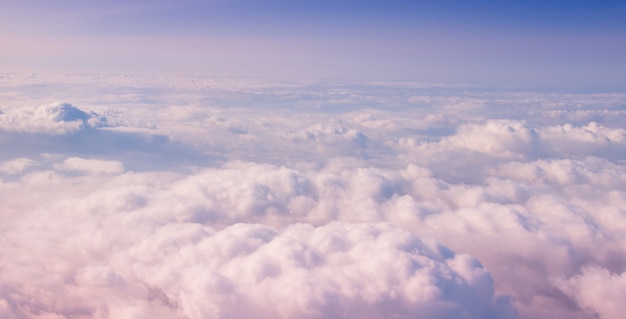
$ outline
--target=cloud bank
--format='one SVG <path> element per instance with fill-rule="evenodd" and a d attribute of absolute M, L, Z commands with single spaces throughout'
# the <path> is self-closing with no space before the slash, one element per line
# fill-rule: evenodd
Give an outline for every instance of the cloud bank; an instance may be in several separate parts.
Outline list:
<path fill-rule="evenodd" d="M 340 318 L 618 318 L 626 271 L 626 180 L 624 122 L 626 95 L 614 93 L 584 94 L 511 91 L 389 83 L 323 83 L 217 80 L 198 78 L 78 78 L 24 79 L 12 74 L 12 105 L 0 105 L 0 145 L 4 150 L 0 163 L 0 206 L 3 219 L 0 260 L 0 315 L 9 318 Z M 47 91 L 52 98 L 74 86 L 81 88 L 74 104 L 42 103 Z M 31 83 L 42 84 L 34 94 Z"/>

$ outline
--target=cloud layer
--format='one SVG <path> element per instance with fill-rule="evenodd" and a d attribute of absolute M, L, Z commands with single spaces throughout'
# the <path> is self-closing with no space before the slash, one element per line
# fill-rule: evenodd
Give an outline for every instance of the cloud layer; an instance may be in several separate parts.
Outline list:
<path fill-rule="evenodd" d="M 626 271 L 626 183 L 624 115 L 625 95 L 490 91 L 484 89 L 380 83 L 341 84 L 292 82 L 213 80 L 198 78 L 80 78 L 22 79 L 12 74 L 11 105 L 0 105 L 0 146 L 7 149 L 0 158 L 0 205 L 3 220 L 2 231 L 0 314 L 8 318 L 156 318 L 330 318 L 605 318 L 618 318 Z M 42 101 L 83 84 L 72 105 Z M 34 95 L 31 83 L 42 83 Z"/>

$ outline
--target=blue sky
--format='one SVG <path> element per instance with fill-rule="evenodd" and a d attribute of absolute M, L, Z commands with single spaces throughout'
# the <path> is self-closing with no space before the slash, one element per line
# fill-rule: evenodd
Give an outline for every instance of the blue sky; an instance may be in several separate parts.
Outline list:
<path fill-rule="evenodd" d="M 230 76 L 275 77 L 318 79 L 378 80 L 402 80 L 456 83 L 580 87 L 626 87 L 626 5 L 617 1 L 328 1 L 239 0 L 187 1 L 22 1 L 8 0 L 0 4 L 0 37 L 7 47 L 0 55 L 0 67 L 123 72 L 191 72 Z"/>

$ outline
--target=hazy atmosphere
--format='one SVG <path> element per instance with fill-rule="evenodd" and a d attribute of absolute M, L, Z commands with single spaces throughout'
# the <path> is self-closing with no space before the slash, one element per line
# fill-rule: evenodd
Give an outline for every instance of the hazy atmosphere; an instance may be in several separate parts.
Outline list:
<path fill-rule="evenodd" d="M 622 319 L 621 305 L 626 296 L 626 8 L 620 1 L 559 1 L 313 1 L 253 0 L 177 1 L 4 1 L 0 5 L 0 254 L 0 318 L 17 318 L 330 319 L 434 318 L 461 319 Z"/>

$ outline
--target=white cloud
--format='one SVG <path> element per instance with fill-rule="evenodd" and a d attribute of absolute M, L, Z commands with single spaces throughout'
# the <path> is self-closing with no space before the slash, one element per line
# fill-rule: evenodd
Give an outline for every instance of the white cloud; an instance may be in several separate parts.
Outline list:
<path fill-rule="evenodd" d="M 87 127 L 98 127 L 106 125 L 106 119 L 98 114 L 91 112 L 86 112 L 68 103 L 54 103 L 37 107 L 16 107 L 7 109 L 2 113 L 0 113 L 0 130 L 23 133 L 40 133 L 58 135 L 73 133 L 78 131 Z"/>
<path fill-rule="evenodd" d="M 336 316 L 367 318 L 410 318 L 416 315 L 452 318 L 514 318 L 515 312 L 506 298 L 494 296 L 492 278 L 477 260 L 467 255 L 457 254 L 429 239 L 421 239 L 407 231 L 380 224 L 332 223 L 318 227 L 305 224 L 295 224 L 279 229 L 259 224 L 233 224 L 218 230 L 200 224 L 171 220 L 179 214 L 174 205 L 168 214 L 155 214 L 148 209 L 154 188 L 147 187 L 155 176 L 136 176 L 124 174 L 106 183 L 93 183 L 90 190 L 81 189 L 76 194 L 70 189 L 56 191 L 45 186 L 41 189 L 59 196 L 56 204 L 9 219 L 11 230 L 4 239 L 14 243 L 0 255 L 3 266 L 1 297 L 8 301 L 10 315 L 33 317 L 45 314 L 65 317 L 80 313 L 85 316 L 123 317 L 127 316 L 207 318 L 254 316 L 260 318 L 324 318 Z M 78 188 L 88 185 L 68 181 L 64 184 Z M 29 254 L 14 255 L 27 249 Z M 41 221 L 32 223 L 37 215 Z"/>
<path fill-rule="evenodd" d="M 497 287 L 514 295 L 521 304 L 517 307 L 529 307 L 536 311 L 552 307 L 554 313 L 574 315 L 557 295 L 545 292 L 559 288 L 540 278 L 558 278 L 564 274 L 574 274 L 587 262 L 592 260 L 607 267 L 619 268 L 625 238 L 615 226 L 624 224 L 623 216 L 611 210 L 624 205 L 625 200 L 617 198 L 610 202 L 594 194 L 588 195 L 585 185 L 598 187 L 599 191 L 624 183 L 624 175 L 614 175 L 617 167 L 592 159 L 570 164 L 583 170 L 600 169 L 595 180 L 571 179 L 570 183 L 554 183 L 552 179 L 541 181 L 512 176 L 503 179 L 497 175 L 510 176 L 505 168 L 494 170 L 483 185 L 452 184 L 439 180 L 423 168 L 410 166 L 402 170 L 371 169 L 354 167 L 354 163 L 338 160 L 328 167 L 297 170 L 276 166 L 237 162 L 218 168 L 206 169 L 188 176 L 181 175 L 168 177 L 149 174 L 145 175 L 123 174 L 105 183 L 74 177 L 72 181 L 51 181 L 56 184 L 81 186 L 79 193 L 62 196 L 61 207 L 53 210 L 101 215 L 111 218 L 123 217 L 120 221 L 111 220 L 90 225 L 86 231 L 90 234 L 111 228 L 122 232 L 125 227 L 134 227 L 134 234 L 120 243 L 140 238 L 143 226 L 150 232 L 163 228 L 166 233 L 171 231 L 170 225 L 203 225 L 225 229 L 236 223 L 247 222 L 266 224 L 279 228 L 301 221 L 324 225 L 338 219 L 347 225 L 358 222 L 387 222 L 418 233 L 428 234 L 453 247 L 479 257 L 494 272 Z M 58 201 L 59 196 L 44 179 L 29 180 Z M 96 244 L 98 251 L 117 245 L 106 240 Z M 536 300 L 540 297 L 553 301 L 544 307 Z M 85 217 L 69 215 L 65 218 L 80 220 Z M 536 166 L 560 164 L 537 162 Z M 96 243 L 86 237 L 78 236 L 88 243 Z M 604 215 L 596 215 L 593 211 L 607 211 Z M 154 267 L 159 268 L 163 263 L 154 261 Z M 601 175 L 611 175 L 615 178 L 607 180 Z"/>
<path fill-rule="evenodd" d="M 467 124 L 460 127 L 455 135 L 444 139 L 454 147 L 467 149 L 482 153 L 509 158 L 513 158 L 524 155 L 532 151 L 536 142 L 536 133 L 522 122 L 506 120 L 491 120 L 483 125 Z"/>
<path fill-rule="evenodd" d="M 55 168 L 59 170 L 72 171 L 77 171 L 94 174 L 114 174 L 119 173 L 124 171 L 124 167 L 122 162 L 116 161 L 102 160 L 92 159 L 86 159 L 75 157 L 71 157 L 65 159 L 62 163 L 54 165 Z"/>
<path fill-rule="evenodd" d="M 587 155 L 596 154 L 611 158 L 621 158 L 626 147 L 626 131 L 621 128 L 610 128 L 602 126 L 595 122 L 590 122 L 585 125 L 578 127 L 568 124 L 546 127 L 540 129 L 540 133 L 545 152 L 549 154 L 564 154 Z"/>
<path fill-rule="evenodd" d="M 0 254 L 0 316 L 29 317 L 64 316 L 153 318 L 296 317 L 373 317 L 514 318 L 513 306 L 522 319 L 613 318 L 626 265 L 626 199 L 621 190 L 626 188 L 623 94 L 575 94 L 507 92 L 392 84 L 383 85 L 217 80 L 196 78 L 82 77 L 23 78 L 10 90 L 16 108 L 3 106 L 0 116 L 3 168 L 7 180 L 0 181 L 0 208 L 3 250 Z M 88 105 L 97 113 L 43 101 L 46 92 L 55 97 L 73 88 L 76 105 Z M 36 94 L 28 94 L 37 80 L 46 83 Z"/>
<path fill-rule="evenodd" d="M 37 163 L 31 159 L 25 158 L 17 158 L 12 160 L 0 163 L 0 172 L 6 174 L 12 175 L 14 174 L 18 174 L 24 171 L 30 167 L 35 165 Z"/>
<path fill-rule="evenodd" d="M 565 292 L 576 300 L 584 310 L 589 312 L 591 316 L 597 316 L 604 319 L 615 319 L 623 317 L 622 307 L 623 301 L 626 297 L 626 272 L 619 274 L 610 273 L 608 270 L 600 267 L 590 267 L 585 269 L 579 274 L 566 280 L 561 280 L 557 283 Z"/>

